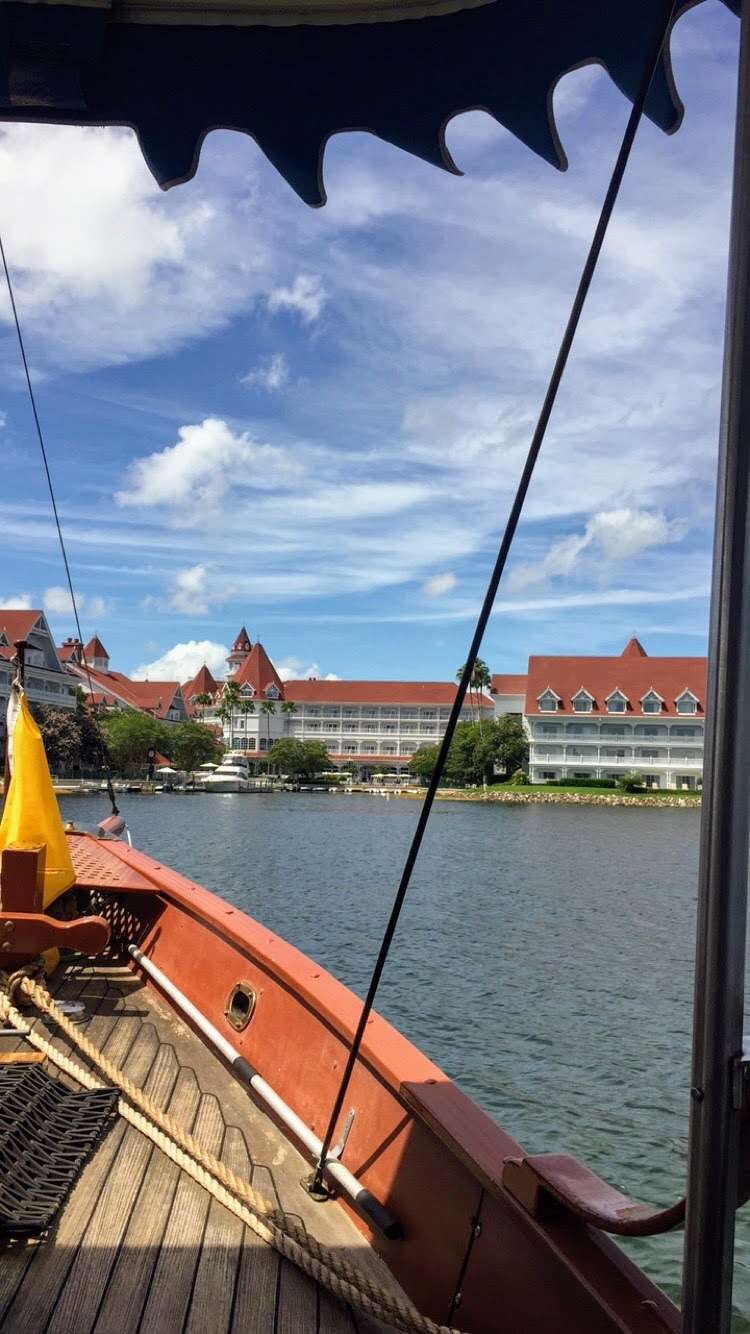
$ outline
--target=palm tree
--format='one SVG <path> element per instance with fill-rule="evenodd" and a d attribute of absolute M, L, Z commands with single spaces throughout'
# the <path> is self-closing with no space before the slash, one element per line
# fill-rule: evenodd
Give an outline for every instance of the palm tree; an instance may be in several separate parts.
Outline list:
<path fill-rule="evenodd" d="M 239 711 L 246 720 L 248 716 L 255 713 L 255 703 L 250 699 L 243 699 L 239 705 Z M 247 734 L 247 723 L 245 720 L 246 736 Z M 250 749 L 249 744 L 247 749 Z"/>
<path fill-rule="evenodd" d="M 491 674 L 484 660 L 478 657 L 474 660 L 469 686 L 469 695 L 473 710 L 476 716 L 480 708 L 479 699 L 482 691 L 491 685 Z M 467 664 L 463 664 L 456 673 L 456 680 L 460 682 Z M 481 713 L 479 713 L 480 728 L 481 730 Z"/>
<path fill-rule="evenodd" d="M 232 738 L 232 723 L 233 717 L 238 708 L 240 701 L 240 689 L 236 682 L 227 681 L 224 686 L 221 699 L 217 713 L 222 722 L 229 725 L 230 739 L 230 750 Z"/>
<path fill-rule="evenodd" d="M 267 752 L 270 748 L 270 716 L 275 715 L 276 709 L 275 704 L 273 700 L 264 700 L 260 706 L 260 711 L 266 716 Z M 267 758 L 267 773 L 270 769 L 270 763 Z"/>
<path fill-rule="evenodd" d="M 297 704 L 293 701 L 284 701 L 281 705 L 281 711 L 290 717 L 297 712 Z"/>
<path fill-rule="evenodd" d="M 198 707 L 200 714 L 202 720 L 204 718 L 205 710 L 212 702 L 212 698 L 210 694 L 204 692 L 194 696 L 192 701 L 194 705 Z"/>

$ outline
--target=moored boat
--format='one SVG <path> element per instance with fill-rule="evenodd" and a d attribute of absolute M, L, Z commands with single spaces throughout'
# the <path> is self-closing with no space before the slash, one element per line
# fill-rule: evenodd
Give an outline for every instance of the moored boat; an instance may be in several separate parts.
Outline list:
<path fill-rule="evenodd" d="M 206 775 L 202 782 L 202 786 L 206 792 L 213 793 L 247 792 L 251 788 L 249 767 L 246 758 L 238 754 L 231 754 L 224 757 L 220 765 Z"/>

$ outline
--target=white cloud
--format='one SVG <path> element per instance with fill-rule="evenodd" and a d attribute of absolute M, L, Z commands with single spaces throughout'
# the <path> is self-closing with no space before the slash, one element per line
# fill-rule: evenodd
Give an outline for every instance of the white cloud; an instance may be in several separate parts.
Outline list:
<path fill-rule="evenodd" d="M 553 543 L 542 560 L 536 563 L 519 564 L 510 572 L 506 581 L 506 589 L 517 590 L 544 582 L 556 576 L 570 576 L 578 567 L 583 553 L 593 548 L 599 560 L 611 564 L 634 558 L 645 550 L 681 540 L 685 532 L 685 525 L 678 521 L 669 521 L 662 512 L 622 508 L 599 512 L 590 518 L 583 533 L 566 535 Z"/>
<path fill-rule="evenodd" d="M 20 125 L 4 126 L 0 138 L 0 192 L 15 203 L 4 224 L 6 249 L 15 275 L 18 305 L 36 357 L 58 365 L 82 367 L 120 363 L 172 350 L 223 327 L 232 316 L 252 305 L 277 279 L 265 225 L 247 209 L 237 227 L 233 207 L 208 186 L 203 174 L 187 188 L 164 195 L 150 176 L 133 133 L 123 129 Z M 0 321 L 11 318 L 6 301 L 0 297 Z"/>
<path fill-rule="evenodd" d="M 284 309 L 297 312 L 304 323 L 310 323 L 319 318 L 327 297 L 320 275 L 298 274 L 290 286 L 280 286 L 273 289 L 268 296 L 268 308 L 273 314 Z"/>
<path fill-rule="evenodd" d="M 208 586 L 209 574 L 205 564 L 199 562 L 193 566 L 178 570 L 174 577 L 168 604 L 175 610 L 188 615 L 201 615 L 206 613 L 212 600 Z"/>
<path fill-rule="evenodd" d="M 63 586 L 51 586 L 44 590 L 43 599 L 43 609 L 48 615 L 72 616 L 74 610 L 69 590 Z M 79 613 L 85 612 L 89 618 L 107 615 L 109 609 L 109 605 L 106 599 L 99 595 L 88 595 L 78 592 L 76 599 Z"/>
<path fill-rule="evenodd" d="M 426 580 L 422 587 L 422 591 L 427 598 L 438 598 L 450 592 L 455 588 L 457 581 L 455 575 L 449 572 L 436 575 Z"/>
<path fill-rule="evenodd" d="M 289 656 L 274 664 L 279 676 L 282 681 L 295 680 L 302 680 L 312 678 L 330 681 L 335 681 L 340 679 L 335 673 L 329 673 L 322 675 L 318 662 L 312 662 L 305 666 L 304 660 L 293 656 Z"/>
<path fill-rule="evenodd" d="M 32 606 L 31 594 L 23 593 L 3 598 L 0 598 L 0 608 L 7 610 L 30 610 Z"/>
<path fill-rule="evenodd" d="M 280 352 L 273 355 L 243 376 L 239 382 L 248 387 L 256 386 L 270 392 L 277 391 L 287 383 L 289 376 L 289 367 L 284 353 Z"/>
<path fill-rule="evenodd" d="M 131 675 L 137 680 L 175 680 L 183 682 L 192 678 L 204 663 L 217 678 L 225 675 L 228 648 L 220 643 L 209 640 L 189 640 L 174 645 L 160 656 L 151 662 L 139 666 Z"/>
<path fill-rule="evenodd" d="M 206 418 L 202 422 L 179 427 L 177 443 L 132 462 L 128 468 L 126 487 L 115 494 L 119 506 L 166 506 L 193 511 L 194 517 L 199 519 L 215 511 L 233 483 L 242 486 L 263 486 L 269 484 L 274 474 L 290 470 L 290 464 L 283 450 L 271 445 L 256 442 L 245 432 L 236 433 L 223 419 Z"/>
<path fill-rule="evenodd" d="M 68 615 L 73 615 L 73 603 L 68 589 L 61 586 L 52 586 L 45 590 L 43 596 L 43 607 L 45 612 L 49 614 Z"/>

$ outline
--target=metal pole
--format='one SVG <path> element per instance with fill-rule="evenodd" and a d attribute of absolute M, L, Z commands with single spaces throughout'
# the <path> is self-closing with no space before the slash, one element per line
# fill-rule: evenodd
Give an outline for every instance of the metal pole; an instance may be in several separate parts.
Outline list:
<path fill-rule="evenodd" d="M 750 322 L 750 0 L 743 0 L 742 11 L 728 284 L 706 712 L 705 774 L 702 816 L 695 985 L 692 1088 L 683 1289 L 684 1334 L 729 1334 L 732 1291 L 735 1211 L 737 1203 L 740 1112 L 734 1095 L 736 1066 L 742 1052 L 745 947 L 748 877 L 750 798 Z"/>

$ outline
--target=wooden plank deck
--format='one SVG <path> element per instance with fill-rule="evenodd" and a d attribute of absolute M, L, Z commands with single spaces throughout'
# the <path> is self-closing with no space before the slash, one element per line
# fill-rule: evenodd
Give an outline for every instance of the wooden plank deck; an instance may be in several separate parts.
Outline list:
<path fill-rule="evenodd" d="M 81 1175 L 52 1233 L 42 1242 L 0 1244 L 0 1328 L 8 1334 L 220 1334 L 386 1334 L 386 1327 L 351 1311 L 273 1251 L 181 1171 L 133 1127 L 118 1118 Z M 85 1031 L 143 1087 L 211 1150 L 249 1178 L 266 1197 L 303 1221 L 320 1241 L 338 1249 L 384 1285 L 395 1287 L 393 1279 L 336 1203 L 314 1204 L 299 1183 L 307 1168 L 303 1159 L 191 1031 L 126 968 L 84 966 L 57 977 L 50 989 L 61 997 L 81 1000 L 86 1004 Z M 10 1038 L 0 1038 L 0 1053 L 29 1045 Z M 70 1044 L 58 1035 L 55 1043 L 68 1052 Z"/>

